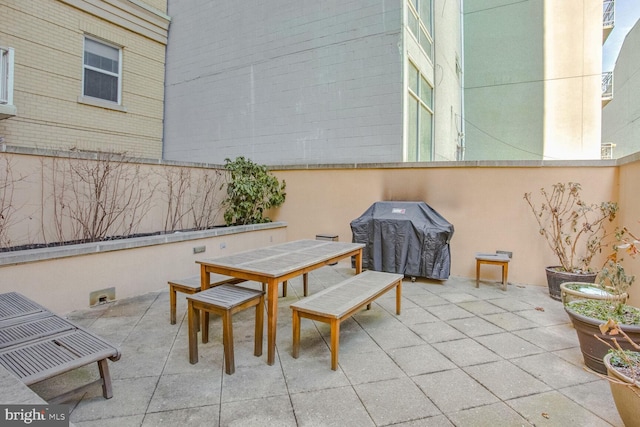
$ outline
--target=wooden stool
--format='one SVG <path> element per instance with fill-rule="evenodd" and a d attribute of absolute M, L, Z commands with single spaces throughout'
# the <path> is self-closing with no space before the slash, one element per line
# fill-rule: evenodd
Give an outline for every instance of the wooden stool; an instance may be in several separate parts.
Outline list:
<path fill-rule="evenodd" d="M 176 303 L 177 291 L 191 295 L 192 295 L 201 291 L 201 280 L 199 275 L 197 276 L 192 276 L 184 279 L 168 280 L 170 297 L 170 324 L 176 324 Z M 210 276 L 210 286 L 212 287 L 224 284 L 236 284 L 246 281 L 243 279 L 238 279 L 233 277 L 220 274 L 211 273 Z"/>
<path fill-rule="evenodd" d="M 503 290 L 506 291 L 507 289 L 508 266 L 510 259 L 507 255 L 499 254 L 476 254 L 476 287 L 479 287 L 479 283 L 480 267 L 481 264 L 500 265 L 502 268 L 502 278 Z"/>
<path fill-rule="evenodd" d="M 235 372 L 235 367 L 233 341 L 232 314 L 254 306 L 256 310 L 254 355 L 259 357 L 262 353 L 264 307 L 264 292 L 226 284 L 217 286 L 187 297 L 188 305 L 189 339 L 189 359 L 191 364 L 198 363 L 198 353 L 197 334 L 199 323 L 200 310 L 217 314 L 222 317 L 225 372 L 230 375 Z M 202 332 L 202 343 L 208 343 L 208 322 L 203 325 Z"/>

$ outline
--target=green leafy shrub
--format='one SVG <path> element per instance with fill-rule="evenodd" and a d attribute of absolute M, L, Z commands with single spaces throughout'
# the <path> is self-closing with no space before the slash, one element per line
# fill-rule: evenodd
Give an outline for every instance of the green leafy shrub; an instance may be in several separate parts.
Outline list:
<path fill-rule="evenodd" d="M 229 174 L 227 186 L 227 196 L 223 203 L 225 209 L 224 218 L 226 225 L 240 225 L 270 222 L 269 218 L 263 216 L 266 210 L 280 206 L 285 202 L 285 195 L 286 181 L 279 182 L 275 176 L 268 172 L 266 166 L 257 164 L 241 156 L 232 161 L 225 158 L 225 168 Z"/>

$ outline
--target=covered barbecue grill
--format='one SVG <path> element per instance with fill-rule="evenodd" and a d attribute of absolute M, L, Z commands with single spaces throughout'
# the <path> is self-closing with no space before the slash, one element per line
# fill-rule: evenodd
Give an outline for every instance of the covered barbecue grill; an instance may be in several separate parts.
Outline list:
<path fill-rule="evenodd" d="M 363 268 L 371 270 L 398 273 L 414 277 L 422 277 L 441 280 L 447 279 L 450 274 L 450 249 L 449 244 L 454 232 L 454 227 L 437 212 L 424 202 L 404 202 L 383 201 L 375 203 L 358 218 L 350 222 L 354 242 L 367 244 L 363 251 Z"/>

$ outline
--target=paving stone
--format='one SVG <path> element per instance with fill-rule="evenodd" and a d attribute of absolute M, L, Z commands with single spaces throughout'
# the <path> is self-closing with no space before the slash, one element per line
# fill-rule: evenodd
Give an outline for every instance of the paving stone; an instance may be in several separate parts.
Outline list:
<path fill-rule="evenodd" d="M 463 318 L 468 317 L 473 317 L 473 314 L 461 308 L 454 304 L 445 304 L 447 305 L 431 306 L 427 308 L 428 311 L 442 320 L 447 320 Z"/>
<path fill-rule="evenodd" d="M 579 384 L 590 382 L 598 378 L 595 374 L 590 373 L 579 367 L 551 353 L 542 353 L 540 354 L 514 359 L 511 361 L 516 365 L 552 387 L 558 389 Z"/>
<path fill-rule="evenodd" d="M 497 402 L 499 399 L 466 373 L 459 369 L 439 372 L 413 377 L 413 379 L 431 401 L 445 414 Z"/>
<path fill-rule="evenodd" d="M 390 355 L 407 376 L 413 376 L 446 370 L 455 369 L 457 366 L 441 353 L 430 345 L 426 344 L 423 345 L 399 348 L 390 350 Z"/>
<path fill-rule="evenodd" d="M 599 379 L 591 382 L 564 388 L 558 391 L 580 405 L 606 420 L 616 427 L 624 427 L 624 424 L 620 418 L 612 396 L 610 390 L 609 382 L 605 379 Z"/>
<path fill-rule="evenodd" d="M 467 338 L 460 340 L 450 341 L 439 343 L 434 343 L 433 346 L 446 357 L 458 366 L 467 366 L 481 364 L 494 361 L 501 360 L 500 356 L 480 344 L 472 339 Z"/>
<path fill-rule="evenodd" d="M 220 425 L 232 427 L 279 427 L 296 426 L 296 420 L 289 396 L 278 396 L 268 398 L 245 401 L 230 402 L 222 404 L 220 408 Z"/>
<path fill-rule="evenodd" d="M 506 310 L 497 305 L 493 304 L 489 301 L 479 300 L 475 300 L 477 301 L 462 302 L 458 304 L 461 307 L 467 311 L 477 315 L 482 314 L 491 314 L 502 313 L 506 311 Z"/>
<path fill-rule="evenodd" d="M 503 313 L 499 313 L 479 316 L 484 319 L 507 331 L 513 331 L 517 330 L 528 329 L 537 326 L 529 320 L 510 312 Z"/>
<path fill-rule="evenodd" d="M 448 415 L 449 419 L 458 427 L 494 427 L 496 426 L 505 427 L 514 426 L 512 427 L 532 426 L 527 421 L 516 412 L 505 404 L 501 402 L 493 404 L 478 407 L 460 411 Z"/>
<path fill-rule="evenodd" d="M 510 332 L 506 332 L 497 334 L 475 337 L 475 340 L 502 357 L 506 359 L 511 359 L 517 357 L 521 357 L 529 355 L 536 354 L 543 352 L 544 350 L 517 336 Z"/>
<path fill-rule="evenodd" d="M 560 393 L 556 391 L 551 391 L 545 393 L 532 395 L 516 399 L 511 400 L 507 403 L 532 424 L 538 426 L 589 426 L 591 427 L 608 426 L 612 425 L 576 403 Z"/>
<path fill-rule="evenodd" d="M 504 331 L 503 329 L 483 319 L 476 317 L 469 317 L 471 318 L 453 319 L 446 322 L 469 337 L 477 337 L 485 335 L 496 334 Z"/>
<path fill-rule="evenodd" d="M 547 391 L 551 389 L 548 385 L 508 361 L 503 361 L 496 362 L 464 368 L 465 372 L 474 378 L 502 400 L 508 400 L 514 398 Z"/>
<path fill-rule="evenodd" d="M 302 426 L 328 426 L 343 427 L 345 424 L 362 427 L 375 425 L 361 401 L 351 386 L 301 393 L 291 394 L 291 399 L 298 424 Z"/>
<path fill-rule="evenodd" d="M 339 360 L 339 364 L 351 384 L 360 384 L 392 379 L 406 377 L 404 373 L 387 353 L 380 349 L 377 351 L 365 353 L 344 352 L 340 351 Z"/>
<path fill-rule="evenodd" d="M 160 379 L 154 392 L 153 396 L 147 409 L 148 413 L 205 406 L 220 402 L 220 385 L 223 370 L 219 369 L 216 371 L 210 371 L 206 373 L 185 373 L 170 375 L 163 375 Z M 193 390 L 198 390 L 198 393 L 193 393 Z"/>
<path fill-rule="evenodd" d="M 454 328 L 447 323 L 442 321 L 437 321 L 439 322 L 424 323 L 412 325 L 409 327 L 420 336 L 426 343 L 434 343 L 460 339 L 466 338 L 466 335 Z"/>
<path fill-rule="evenodd" d="M 376 425 L 387 425 L 442 414 L 416 385 L 413 381 L 405 377 L 399 379 L 389 380 L 357 385 L 354 387 L 356 392 L 374 421 Z"/>
<path fill-rule="evenodd" d="M 215 427 L 219 426 L 219 405 L 211 405 L 209 406 L 203 406 L 195 408 L 183 409 L 147 414 L 144 419 L 141 427 L 172 426 L 208 426 Z"/>
<path fill-rule="evenodd" d="M 557 325 L 559 326 L 540 327 L 524 330 L 514 331 L 514 334 L 548 351 L 554 351 L 572 348 L 579 344 L 575 330 L 567 325 Z"/>

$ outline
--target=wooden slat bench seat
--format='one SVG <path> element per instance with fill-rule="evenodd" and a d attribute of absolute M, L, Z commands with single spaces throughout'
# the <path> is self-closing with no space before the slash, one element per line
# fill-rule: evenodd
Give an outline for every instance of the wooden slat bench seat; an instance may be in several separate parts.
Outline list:
<path fill-rule="evenodd" d="M 13 374 L 25 384 L 30 385 L 94 362 L 98 364 L 100 379 L 63 394 L 49 401 L 49 403 L 63 402 L 71 396 L 83 391 L 97 383 L 101 384 L 104 398 L 112 398 L 112 386 L 107 359 L 116 361 L 121 357 L 118 349 L 92 333 L 53 313 L 15 292 L 5 294 L 0 294 L 0 307 L 10 305 L 18 301 L 29 301 L 31 306 L 24 310 L 14 310 L 13 314 L 0 318 L 0 365 Z M 36 311 L 33 306 L 38 306 Z"/>
<path fill-rule="evenodd" d="M 372 301 L 392 288 L 396 287 L 396 312 L 399 316 L 401 309 L 401 294 L 403 275 L 391 273 L 371 271 L 366 271 L 323 290 L 311 296 L 298 301 L 290 305 L 293 317 L 293 343 L 292 354 L 294 358 L 298 358 L 300 339 L 300 317 L 306 318 L 327 323 L 331 325 L 331 369 L 336 371 L 338 362 L 340 323 L 354 314 L 362 308 L 370 305 Z"/>
<path fill-rule="evenodd" d="M 170 323 L 175 325 L 176 321 L 177 291 L 191 295 L 195 294 L 201 291 L 201 280 L 200 276 L 192 276 L 187 278 L 168 281 L 170 297 Z M 214 273 L 210 273 L 210 287 L 213 287 L 225 284 L 237 284 L 247 281 L 244 279 L 240 279 L 230 276 Z M 287 283 L 283 282 L 283 297 L 285 297 L 287 292 Z M 265 291 L 265 285 L 263 282 L 262 286 L 262 290 Z M 305 282 L 305 296 L 306 294 L 306 280 Z"/>
<path fill-rule="evenodd" d="M 195 275 L 187 278 L 168 281 L 170 297 L 170 324 L 176 324 L 176 307 L 177 291 L 191 295 L 192 295 L 201 291 L 201 279 L 199 275 Z M 213 287 L 225 284 L 236 284 L 246 281 L 229 276 L 215 273 L 210 275 L 210 286 Z"/>
<path fill-rule="evenodd" d="M 230 285 L 220 285 L 206 290 L 192 296 L 187 296 L 188 306 L 189 336 L 189 359 L 191 364 L 198 363 L 198 354 L 197 333 L 200 311 L 217 314 L 222 317 L 222 322 L 225 372 L 230 375 L 235 372 L 235 365 L 233 339 L 232 314 L 254 306 L 256 310 L 254 356 L 260 356 L 262 352 L 264 305 L 264 292 Z M 202 342 L 207 344 L 209 324 L 205 322 L 202 328 Z"/>

